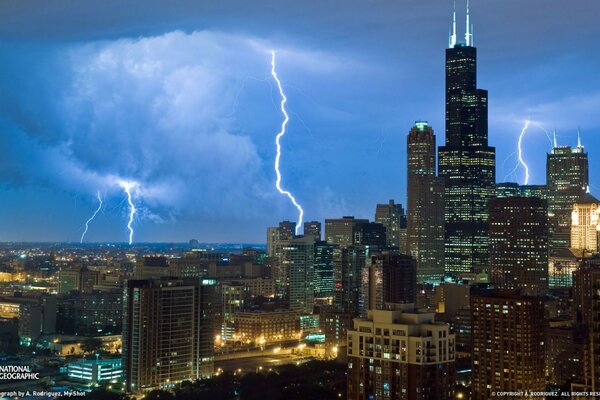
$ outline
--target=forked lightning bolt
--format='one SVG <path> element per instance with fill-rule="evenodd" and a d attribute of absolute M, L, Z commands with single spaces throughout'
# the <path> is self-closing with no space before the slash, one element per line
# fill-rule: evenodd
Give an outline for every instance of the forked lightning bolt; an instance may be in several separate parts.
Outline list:
<path fill-rule="evenodd" d="M 97 208 L 93 214 L 85 223 L 85 228 L 80 239 L 80 243 L 83 243 L 84 238 L 88 230 L 90 222 L 94 219 L 103 206 L 103 202 L 99 190 L 97 193 L 97 198 L 99 202 L 99 204 Z"/>
<path fill-rule="evenodd" d="M 128 242 L 130 246 L 133 241 L 134 230 L 132 225 L 136 211 L 137 211 L 132 199 L 132 190 L 139 185 L 135 182 L 120 181 L 119 184 L 123 189 L 127 195 L 127 199 L 129 206 L 129 217 L 127 227 L 129 231 L 129 240 Z"/>
<path fill-rule="evenodd" d="M 525 172 L 524 185 L 527 185 L 529 181 L 529 168 L 527 164 L 525 162 L 523 158 L 522 143 L 524 137 L 528 129 L 530 122 L 530 120 L 526 120 L 523 128 L 519 137 L 518 146 L 518 158 L 520 163 L 523 167 Z"/>
<path fill-rule="evenodd" d="M 281 139 L 285 134 L 287 125 L 289 121 L 289 117 L 285 107 L 287 100 L 280 81 L 276 72 L 276 58 L 275 51 L 271 50 L 271 56 L 272 54 L 271 64 L 272 68 L 271 73 L 277 85 L 281 99 L 280 106 L 284 119 L 281 125 L 281 129 L 276 138 L 276 155 L 275 160 L 276 186 L 277 190 L 282 194 L 287 196 L 298 210 L 299 213 L 298 222 L 296 226 L 296 234 L 298 234 L 303 218 L 303 209 L 290 192 L 281 188 L 281 175 L 279 167 L 281 155 L 281 145 L 280 143 Z"/>

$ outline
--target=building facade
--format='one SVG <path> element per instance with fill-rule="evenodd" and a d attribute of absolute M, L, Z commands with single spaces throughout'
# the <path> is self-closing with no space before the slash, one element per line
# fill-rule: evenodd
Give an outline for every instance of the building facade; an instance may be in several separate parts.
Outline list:
<path fill-rule="evenodd" d="M 439 175 L 444 179 L 445 217 L 445 256 L 444 260 L 446 273 L 455 276 L 463 272 L 480 272 L 486 269 L 489 261 L 488 246 L 488 201 L 493 197 L 495 185 L 495 148 L 488 145 L 488 91 L 477 88 L 477 50 L 469 39 L 464 43 L 457 43 L 455 31 L 446 54 L 446 143 L 438 149 Z"/>
<path fill-rule="evenodd" d="M 566 146 L 559 146 L 555 144 L 551 152 L 547 154 L 547 191 L 550 237 L 550 249 L 551 253 L 561 249 L 571 247 L 570 240 L 573 205 L 585 194 L 589 184 L 588 157 L 582 145 L 574 147 Z"/>
<path fill-rule="evenodd" d="M 353 328 L 348 331 L 348 344 L 347 353 L 348 359 L 347 398 L 351 400 L 386 399 L 393 400 L 419 400 L 452 399 L 455 379 L 454 336 L 450 331 L 448 324 L 436 322 L 433 313 L 421 313 L 415 310 L 413 304 L 394 305 L 390 304 L 388 310 L 369 310 L 367 317 L 363 319 L 354 319 Z"/>
<path fill-rule="evenodd" d="M 489 204 L 490 214 L 489 224 L 490 230 L 490 276 L 491 282 L 502 288 L 513 289 L 520 289 L 523 294 L 536 295 L 545 295 L 548 290 L 548 230 L 547 201 L 540 198 L 510 197 L 492 199 Z"/>
<path fill-rule="evenodd" d="M 504 392 L 523 393 L 519 396 L 524 398 L 524 391 L 544 391 L 546 387 L 545 372 L 545 342 L 544 301 L 542 297 L 528 297 L 509 290 L 491 290 L 471 294 L 472 354 L 472 382 L 471 387 L 473 400 L 487 400 L 494 397 L 493 393 Z"/>
<path fill-rule="evenodd" d="M 158 279 L 128 281 L 125 293 L 123 339 L 123 368 L 127 392 L 143 392 L 159 388 L 169 388 L 182 381 L 211 376 L 213 372 L 214 344 L 213 308 L 216 281 L 212 279 L 197 279 L 162 278 Z"/>
<path fill-rule="evenodd" d="M 377 204 L 375 214 L 375 222 L 384 226 L 386 235 L 386 246 L 398 247 L 402 252 L 406 252 L 406 235 L 407 221 L 405 212 L 401 204 L 396 204 L 393 200 L 389 200 L 388 204 Z"/>
<path fill-rule="evenodd" d="M 416 259 L 417 267 L 417 278 L 419 282 L 439 282 L 444 274 L 444 241 L 445 237 L 444 224 L 444 180 L 436 176 L 436 138 L 432 128 L 425 122 L 416 122 L 414 127 L 410 131 L 407 138 L 408 170 L 407 182 L 408 208 L 407 246 L 407 253 Z"/>

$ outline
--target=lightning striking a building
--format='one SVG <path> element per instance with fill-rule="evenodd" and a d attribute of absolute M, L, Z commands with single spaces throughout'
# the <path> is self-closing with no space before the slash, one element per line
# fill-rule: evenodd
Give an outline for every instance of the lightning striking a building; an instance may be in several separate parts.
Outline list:
<path fill-rule="evenodd" d="M 132 190 L 139 185 L 136 182 L 120 181 L 119 182 L 120 187 L 124 190 L 126 194 L 129 207 L 129 217 L 127 225 L 129 232 L 129 240 L 128 242 L 130 246 L 133 241 L 134 230 L 133 229 L 133 222 L 135 214 L 137 210 L 133 202 L 132 197 Z"/>
<path fill-rule="evenodd" d="M 80 243 L 83 243 L 84 238 L 88 230 L 89 226 L 91 222 L 96 216 L 101 209 L 103 205 L 102 196 L 101 198 L 100 191 L 97 192 L 97 197 L 99 204 L 97 208 L 90 218 L 85 222 L 85 228 L 80 239 Z"/>
<path fill-rule="evenodd" d="M 524 137 L 528 129 L 530 122 L 530 120 L 526 120 L 518 140 L 518 155 L 519 163 L 523 166 L 525 175 L 524 178 L 524 185 L 527 185 L 529 181 L 529 168 L 523 158 L 522 143 Z"/>
<path fill-rule="evenodd" d="M 281 187 L 281 179 L 282 179 L 280 171 L 281 145 L 280 143 L 281 139 L 285 134 L 287 125 L 289 121 L 289 117 L 285 105 L 287 101 L 287 98 L 284 93 L 283 88 L 276 71 L 276 56 L 275 51 L 271 50 L 272 57 L 271 62 L 271 73 L 277 85 L 281 99 L 280 106 L 284 119 L 281 125 L 281 129 L 276 138 L 276 154 L 275 161 L 276 183 L 276 188 L 281 194 L 286 195 L 297 209 L 299 213 L 298 220 L 296 227 L 296 234 L 298 234 L 303 221 L 303 209 L 291 193 Z"/>

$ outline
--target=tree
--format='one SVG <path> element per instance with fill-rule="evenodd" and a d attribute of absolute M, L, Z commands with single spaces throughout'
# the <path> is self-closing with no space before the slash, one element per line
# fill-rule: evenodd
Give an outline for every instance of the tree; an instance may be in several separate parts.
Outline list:
<path fill-rule="evenodd" d="M 102 342 L 99 338 L 89 337 L 91 338 L 87 338 L 82 342 L 81 347 L 82 350 L 87 353 L 94 353 L 98 351 L 102 348 Z"/>

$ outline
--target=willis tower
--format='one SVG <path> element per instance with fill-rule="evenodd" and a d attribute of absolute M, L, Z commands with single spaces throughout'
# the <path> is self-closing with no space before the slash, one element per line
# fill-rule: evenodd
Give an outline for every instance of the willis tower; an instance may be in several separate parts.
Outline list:
<path fill-rule="evenodd" d="M 439 176 L 445 181 L 445 207 L 444 211 L 445 227 L 445 271 L 447 275 L 456 276 L 465 272 L 487 272 L 489 262 L 488 235 L 489 200 L 493 197 L 495 184 L 495 148 L 488 146 L 488 92 L 477 88 L 476 73 L 477 50 L 473 45 L 472 27 L 469 20 L 469 4 L 467 0 L 466 31 L 464 42 L 457 42 L 456 29 L 456 11 L 454 11 L 452 32 L 446 54 L 446 145 L 438 147 L 439 159 Z"/>

